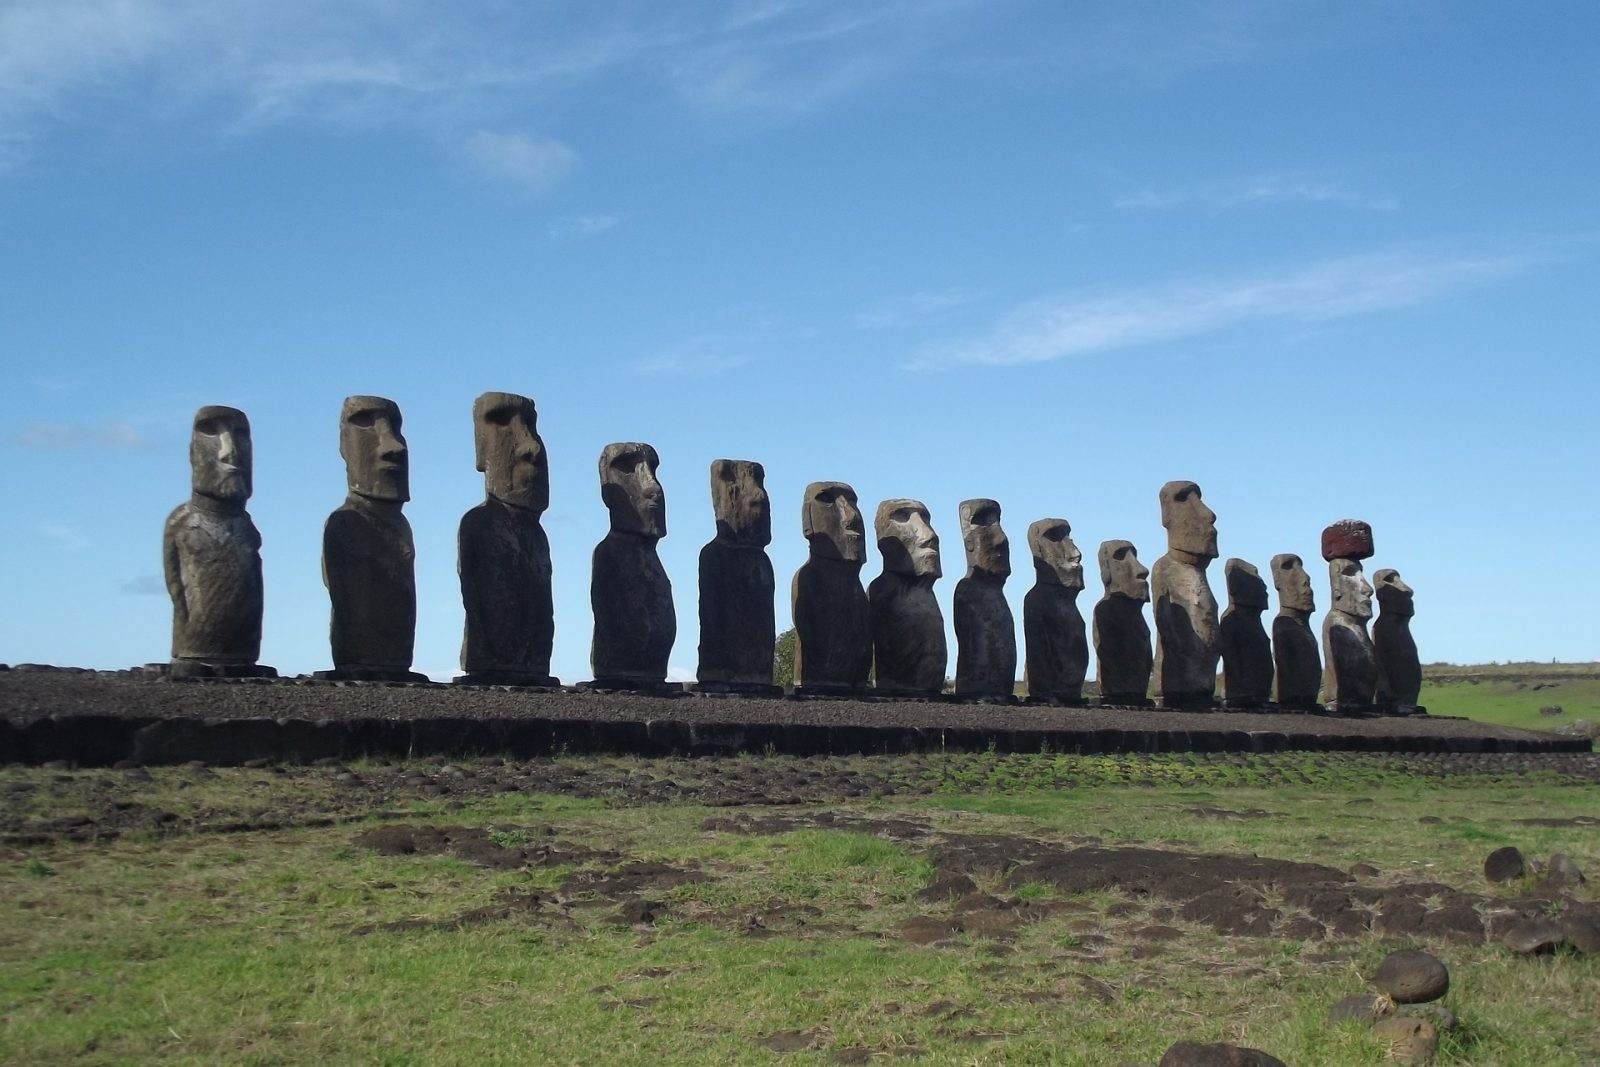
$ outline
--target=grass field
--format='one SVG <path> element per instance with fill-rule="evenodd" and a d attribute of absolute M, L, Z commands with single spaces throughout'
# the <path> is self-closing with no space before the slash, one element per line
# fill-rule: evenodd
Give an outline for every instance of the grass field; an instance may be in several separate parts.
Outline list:
<path fill-rule="evenodd" d="M 975 756 L 911 758 L 557 761 L 571 788 L 560 794 L 518 788 L 536 766 L 430 764 L 307 769 L 99 771 L 0 770 L 0 1060 L 9 1063 L 834 1063 L 839 1062 L 1153 1064 L 1176 1039 L 1241 1041 L 1296 1064 L 1384 1064 L 1386 1049 L 1357 1024 L 1323 1025 L 1334 999 L 1369 989 L 1363 978 L 1390 947 L 1423 944 L 1448 961 L 1458 1028 L 1444 1035 L 1436 1063 L 1589 1065 L 1600 1061 L 1600 957 L 1517 957 L 1482 939 L 1318 931 L 1282 881 L 1263 884 L 1257 906 L 1276 915 L 1270 929 L 1228 935 L 1180 900 L 1127 883 L 1062 888 L 1093 856 L 1152 855 L 1182 878 L 1218 853 L 1243 872 L 1255 856 L 1352 869 L 1373 892 L 1413 892 L 1428 908 L 1464 892 L 1484 916 L 1530 886 L 1490 887 L 1480 873 L 1484 854 L 1508 842 L 1539 858 L 1563 850 L 1589 871 L 1600 871 L 1594 776 L 1358 756 Z M 803 802 L 779 807 L 716 807 L 717 782 L 784 780 Z M 678 803 L 636 803 L 640 784 L 680 791 Z"/>
<path fill-rule="evenodd" d="M 1419 701 L 1434 714 L 1458 715 L 1486 722 L 1531 729 L 1552 729 L 1577 720 L 1600 723 L 1600 663 L 1509 663 L 1485 665 L 1464 665 L 1433 664 L 1424 667 L 1424 684 Z M 1562 708 L 1560 715 L 1541 715 L 1539 709 L 1552 706 Z"/>

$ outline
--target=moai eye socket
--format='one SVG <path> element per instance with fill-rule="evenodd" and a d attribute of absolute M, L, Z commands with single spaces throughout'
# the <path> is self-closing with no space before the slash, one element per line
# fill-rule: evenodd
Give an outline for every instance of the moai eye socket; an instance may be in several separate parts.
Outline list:
<path fill-rule="evenodd" d="M 1067 537 L 1069 531 L 1065 525 L 1056 525 L 1046 529 L 1043 533 L 1043 537 L 1049 541 L 1058 543 L 1064 541 Z"/>
<path fill-rule="evenodd" d="M 493 425 L 505 426 L 511 423 L 516 413 L 516 409 L 509 407 L 498 407 L 488 410 L 485 415 L 486 421 Z"/>

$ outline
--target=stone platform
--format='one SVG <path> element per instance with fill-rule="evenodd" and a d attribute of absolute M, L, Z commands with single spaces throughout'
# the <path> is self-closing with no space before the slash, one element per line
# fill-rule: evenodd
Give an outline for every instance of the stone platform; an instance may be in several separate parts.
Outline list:
<path fill-rule="evenodd" d="M 323 759 L 489 754 L 520 758 L 558 754 L 607 753 L 704 755 L 771 752 L 800 755 L 993 750 L 1004 752 L 1262 752 L 1291 750 L 1423 753 L 1543 753 L 1592 751 L 1590 740 L 1435 716 L 1354 718 L 1279 712 L 1182 712 L 1140 708 L 1066 708 L 937 702 L 662 696 L 430 684 L 333 682 L 300 678 L 172 681 L 138 672 L 101 672 L 26 666 L 0 671 L 0 763 L 62 761 L 74 765 L 205 763 L 229 766 L 255 760 L 307 762 Z"/>

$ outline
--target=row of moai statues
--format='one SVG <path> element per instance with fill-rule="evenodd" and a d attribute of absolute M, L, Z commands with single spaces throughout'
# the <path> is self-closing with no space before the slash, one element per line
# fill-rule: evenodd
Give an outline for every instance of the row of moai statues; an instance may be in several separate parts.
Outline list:
<path fill-rule="evenodd" d="M 1205 571 L 1217 554 L 1216 519 L 1193 482 L 1177 481 L 1159 493 L 1169 551 L 1147 572 L 1130 541 L 1105 541 L 1098 552 L 1105 594 L 1092 611 L 1102 704 L 1145 706 L 1153 675 L 1162 707 L 1214 707 L 1218 661 L 1228 706 L 1314 708 L 1319 694 L 1336 708 L 1415 707 L 1421 672 L 1409 627 L 1412 593 L 1392 569 L 1376 572 L 1383 613 L 1368 636 L 1372 594 L 1360 566 L 1373 552 L 1370 526 L 1346 519 L 1323 532 L 1334 600 L 1323 626 L 1324 664 L 1307 620 L 1314 609 L 1310 580 L 1298 555 L 1275 555 L 1271 568 L 1281 607 L 1270 640 L 1262 624 L 1267 587 L 1254 566 L 1233 558 L 1224 567 L 1230 607 L 1219 617 Z M 942 575 L 939 541 L 926 506 L 911 498 L 882 501 L 873 521 L 884 570 L 864 589 L 865 531 L 856 493 L 843 482 L 814 482 L 806 488 L 801 524 L 810 549 L 791 586 L 797 694 L 930 696 L 943 691 L 948 663 L 944 619 L 932 587 Z M 548 463 L 531 399 L 492 391 L 473 403 L 476 466 L 485 476 L 485 500 L 462 516 L 458 539 L 458 570 L 465 613 L 461 683 L 555 687 L 549 671 L 554 625 L 549 543 L 539 520 L 549 504 Z M 413 539 L 402 507 L 409 499 L 408 456 L 398 405 L 381 397 L 351 396 L 341 411 L 340 452 L 346 463 L 348 496 L 324 526 L 323 575 L 331 600 L 332 679 L 422 681 L 411 669 L 416 615 Z M 258 663 L 262 616 L 261 539 L 244 507 L 251 493 L 251 444 L 247 417 L 235 408 L 207 406 L 196 412 L 191 439 L 192 495 L 167 520 L 163 549 L 174 613 L 171 675 L 181 677 L 272 675 Z M 591 587 L 593 687 L 667 692 L 668 658 L 677 634 L 671 584 L 656 551 L 667 525 L 656 450 L 646 443 L 606 445 L 598 470 L 611 529 L 594 550 Z M 761 463 L 719 458 L 709 470 L 717 534 L 699 553 L 700 691 L 772 695 L 775 630 L 770 507 Z M 1017 674 L 1016 626 L 1003 590 L 1012 568 L 998 502 L 981 498 L 961 502 L 959 518 L 968 569 L 953 593 L 957 698 L 1010 699 Z M 1027 530 L 1037 580 L 1024 599 L 1025 675 L 1032 700 L 1082 704 L 1090 635 L 1075 601 L 1085 587 L 1082 558 L 1065 519 L 1047 517 Z M 1143 604 L 1153 601 L 1156 632 L 1154 654 Z"/>

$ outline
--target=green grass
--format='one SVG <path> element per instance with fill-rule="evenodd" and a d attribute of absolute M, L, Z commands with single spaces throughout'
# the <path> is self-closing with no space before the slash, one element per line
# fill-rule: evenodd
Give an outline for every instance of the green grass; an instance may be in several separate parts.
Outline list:
<path fill-rule="evenodd" d="M 829 1063 L 838 1051 L 861 1048 L 884 1060 L 916 1049 L 918 1064 L 1155 1062 L 1176 1039 L 1241 1041 L 1297 1064 L 1383 1064 L 1384 1050 L 1359 1028 L 1326 1029 L 1321 1017 L 1391 946 L 1375 936 L 1323 943 L 1229 937 L 1167 917 L 1184 935 L 1155 954 L 1137 952 L 1151 904 L 1110 889 L 1065 898 L 1046 886 L 979 879 L 982 890 L 1053 909 L 1006 940 L 960 934 L 944 945 L 914 946 L 897 935 L 902 922 L 954 907 L 917 898 L 934 873 L 930 850 L 951 834 L 1067 844 L 1089 841 L 1379 867 L 1382 881 L 1439 881 L 1483 894 L 1482 855 L 1507 842 L 1536 857 L 1565 850 L 1599 882 L 1600 849 L 1591 827 L 1527 827 L 1518 818 L 1593 814 L 1596 785 L 1544 775 L 1421 776 L 1393 758 L 1289 754 L 1242 758 L 952 755 L 900 780 L 934 792 L 774 808 L 725 809 L 519 793 L 433 796 L 339 793 L 327 772 L 218 771 L 214 779 L 161 768 L 142 786 L 110 773 L 0 769 L 16 819 L 137 804 L 183 812 L 178 823 L 108 841 L 4 846 L 0 873 L 0 1063 Z M 1439 1064 L 1583 1064 L 1600 1059 L 1600 959 L 1515 959 L 1496 946 L 1440 946 L 1454 977 L 1447 1003 L 1464 1024 L 1442 1044 Z M 486 828 L 493 842 L 514 849 L 549 842 L 612 852 L 618 858 L 500 871 L 445 854 L 380 855 L 355 840 L 381 820 Z M 659 863 L 700 878 L 646 893 L 669 908 L 653 927 L 620 923 L 613 901 L 563 890 L 569 874 Z M 244 833 L 213 833 L 203 828 L 256 812 L 346 814 L 353 823 Z M 713 761 L 563 760 L 598 772 L 691 780 L 718 768 Z M 564 897 L 566 904 L 458 926 L 382 929 L 384 923 L 441 923 L 533 891 Z M 774 760 L 771 764 L 895 776 L 904 760 Z M 778 820 L 767 833 L 717 829 L 737 817 Z M 890 821 L 927 827 L 925 838 L 873 832 Z M 860 817 L 850 828 L 804 825 L 815 815 Z M 801 1050 L 775 1054 L 765 1043 L 790 1030 Z M 1214 811 L 1270 813 L 1259 818 L 1217 818 Z"/>
<path fill-rule="evenodd" d="M 1508 680 L 1489 674 L 1475 680 L 1458 679 L 1448 676 L 1439 681 L 1425 680 L 1419 700 L 1434 714 L 1454 715 L 1513 727 L 1548 730 L 1579 719 L 1600 723 L 1600 677 L 1570 677 L 1561 675 L 1543 680 Z M 1560 706 L 1564 713 L 1558 716 L 1541 716 L 1538 709 L 1548 705 Z M 1547 687 L 1535 689 L 1535 684 Z"/>

